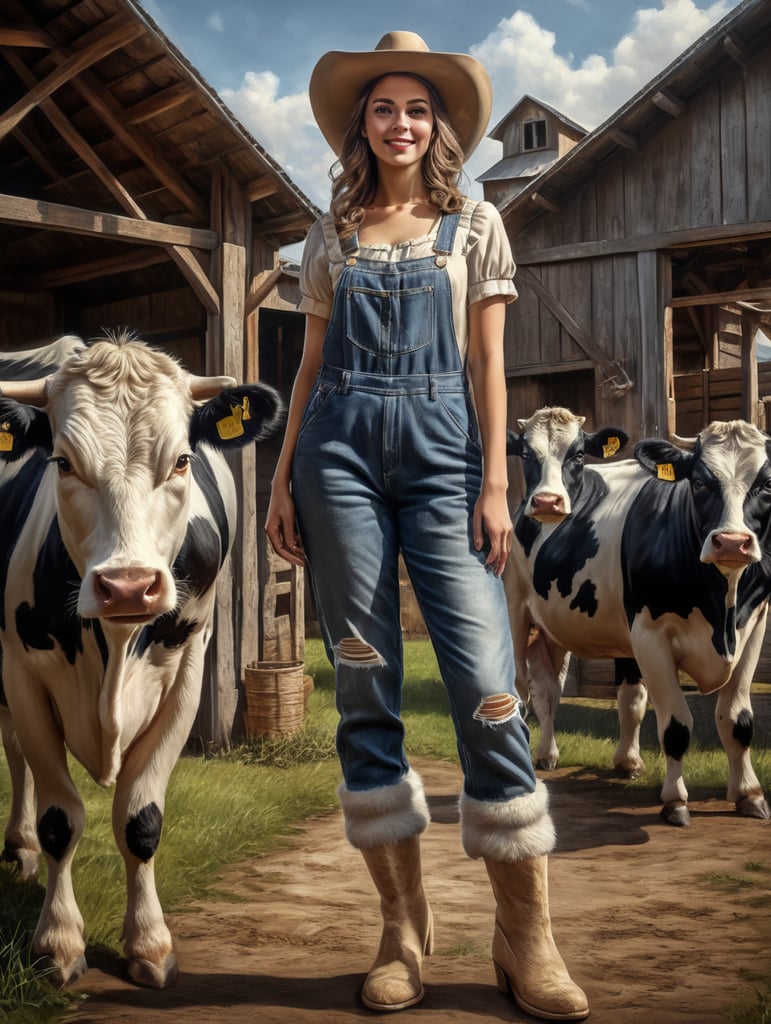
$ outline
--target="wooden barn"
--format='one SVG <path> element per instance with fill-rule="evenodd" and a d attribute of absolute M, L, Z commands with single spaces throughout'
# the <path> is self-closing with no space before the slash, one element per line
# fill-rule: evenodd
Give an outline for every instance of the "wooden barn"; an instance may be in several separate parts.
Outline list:
<path fill-rule="evenodd" d="M 505 333 L 510 423 L 546 404 L 564 405 L 586 416 L 588 426 L 615 425 L 626 430 L 633 441 L 645 436 L 692 435 L 713 419 L 745 418 L 767 429 L 771 387 L 771 363 L 764 329 L 771 330 L 771 0 L 744 0 L 616 113 L 533 180 L 498 202 L 517 259 L 519 300 L 509 308 Z M 757 677 L 771 679 L 771 653 L 767 642 Z"/>
<path fill-rule="evenodd" d="M 612 424 L 625 428 L 633 439 L 670 433 L 692 434 L 708 421 L 741 416 L 765 426 L 764 400 L 771 392 L 768 368 L 756 361 L 758 327 L 769 321 L 771 305 L 771 0 L 745 0 L 603 124 L 515 194 L 498 202 L 518 264 L 519 301 L 511 306 L 507 322 L 506 352 L 510 419 L 528 414 L 542 404 L 563 404 L 586 415 L 589 425 Z"/>
<path fill-rule="evenodd" d="M 150 343 L 171 352 L 193 373 L 226 373 L 240 380 L 261 378 L 284 388 L 289 372 L 281 350 L 285 339 L 303 328 L 296 312 L 297 281 L 278 254 L 281 247 L 302 240 L 319 212 L 234 117 L 135 0 L 0 0 L 0 350 L 27 349 L 68 331 L 89 338 L 107 327 L 128 327 Z M 302 586 L 257 551 L 264 544 L 257 500 L 272 472 L 271 454 L 258 449 L 234 460 L 241 507 L 239 536 L 220 588 L 217 622 L 197 730 L 202 741 L 227 744 L 240 727 L 239 698 L 245 664 L 263 657 L 264 632 L 270 635 L 267 656 L 296 656 L 297 638 L 275 628 L 276 600 L 302 593 Z"/>

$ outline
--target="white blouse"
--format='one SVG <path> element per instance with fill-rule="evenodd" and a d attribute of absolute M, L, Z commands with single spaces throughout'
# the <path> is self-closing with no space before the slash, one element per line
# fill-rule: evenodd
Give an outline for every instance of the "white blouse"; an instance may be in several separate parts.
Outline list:
<path fill-rule="evenodd" d="M 503 294 L 510 303 L 518 296 L 512 279 L 516 270 L 509 243 L 499 212 L 492 203 L 467 200 L 462 210 L 453 250 L 447 261 L 447 270 L 451 285 L 453 321 L 461 359 L 465 359 L 468 342 L 468 306 L 486 297 Z M 300 312 L 314 315 L 326 320 L 331 319 L 334 289 L 345 264 L 341 252 L 330 253 L 325 238 L 325 222 L 328 232 L 331 225 L 331 215 L 327 213 L 312 226 L 305 243 L 300 272 Z M 391 262 L 423 258 L 432 254 L 440 219 L 438 217 L 430 233 L 421 237 L 392 245 L 361 245 L 357 253 L 367 260 Z"/>

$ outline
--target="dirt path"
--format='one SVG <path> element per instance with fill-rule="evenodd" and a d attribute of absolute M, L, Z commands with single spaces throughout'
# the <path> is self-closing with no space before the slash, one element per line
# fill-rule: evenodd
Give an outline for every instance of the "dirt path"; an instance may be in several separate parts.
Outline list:
<path fill-rule="evenodd" d="M 552 804 L 560 840 L 551 861 L 553 931 L 575 978 L 588 992 L 595 1024 L 721 1024 L 727 1006 L 753 993 L 742 971 L 771 971 L 771 823 L 739 818 L 723 800 L 692 801 L 692 827 L 678 830 L 660 823 L 654 793 L 630 788 L 594 772 L 566 768 L 549 776 Z M 224 899 L 169 916 L 180 965 L 179 981 L 166 992 L 139 989 L 124 981 L 117 962 L 94 963 L 77 987 L 90 995 L 77 1018 L 78 1024 L 340 1024 L 383 1018 L 360 1005 L 356 995 L 380 938 L 377 903 L 359 856 L 345 841 L 339 813 L 309 822 L 290 848 L 229 870 L 221 889 Z M 436 950 L 425 963 L 426 996 L 421 1005 L 398 1014 L 399 1024 L 458 1024 L 532 1020 L 497 992 L 489 954 L 494 906 L 482 863 L 469 861 L 461 851 L 456 805 L 461 776 L 454 766 L 416 763 L 426 785 L 433 820 L 423 842 L 426 885 L 436 921 Z"/>

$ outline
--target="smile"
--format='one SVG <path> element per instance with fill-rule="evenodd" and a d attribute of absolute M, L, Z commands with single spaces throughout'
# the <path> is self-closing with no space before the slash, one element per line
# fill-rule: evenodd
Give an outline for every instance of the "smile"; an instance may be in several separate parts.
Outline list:
<path fill-rule="evenodd" d="M 387 145 L 397 149 L 406 149 L 414 143 L 410 140 L 404 139 L 391 139 L 387 141 Z"/>

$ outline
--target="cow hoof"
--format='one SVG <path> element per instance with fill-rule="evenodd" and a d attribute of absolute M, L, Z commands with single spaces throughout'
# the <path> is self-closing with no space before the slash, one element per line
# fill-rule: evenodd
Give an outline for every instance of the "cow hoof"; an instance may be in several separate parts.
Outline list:
<path fill-rule="evenodd" d="M 39 869 L 39 855 L 37 851 L 25 848 L 11 848 L 6 846 L 3 851 L 2 859 L 16 866 L 19 876 L 23 880 L 29 880 L 36 877 Z"/>
<path fill-rule="evenodd" d="M 690 825 L 690 815 L 687 805 L 681 801 L 676 801 L 664 805 L 660 812 L 662 819 L 669 824 L 678 827 L 685 827 Z"/>
<path fill-rule="evenodd" d="M 743 816 L 759 819 L 769 819 L 771 816 L 771 810 L 767 801 L 762 795 L 758 796 L 748 796 L 742 798 L 736 802 L 736 810 Z"/>
<path fill-rule="evenodd" d="M 645 773 L 645 765 L 631 765 L 619 764 L 614 766 L 616 773 L 618 777 L 627 780 L 633 780 L 638 778 Z"/>
<path fill-rule="evenodd" d="M 88 966 L 84 954 L 78 957 L 65 969 L 49 956 L 44 955 L 37 961 L 36 968 L 40 970 L 41 976 L 53 987 L 58 989 L 74 983 L 87 972 Z"/>
<path fill-rule="evenodd" d="M 547 757 L 549 758 L 541 758 L 537 759 L 535 767 L 540 770 L 547 771 L 554 771 L 558 765 L 558 758 Z"/>
<path fill-rule="evenodd" d="M 162 965 L 140 958 L 133 958 L 128 961 L 127 970 L 129 976 L 132 981 L 140 986 L 162 989 L 169 987 L 176 979 L 178 975 L 178 968 L 175 954 L 171 952 Z"/>

